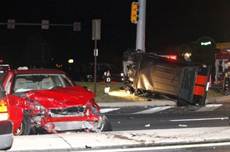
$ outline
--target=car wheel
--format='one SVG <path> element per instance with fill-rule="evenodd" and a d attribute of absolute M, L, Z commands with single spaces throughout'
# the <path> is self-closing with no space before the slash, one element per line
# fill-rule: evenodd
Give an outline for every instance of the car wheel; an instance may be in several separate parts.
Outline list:
<path fill-rule="evenodd" d="M 100 118 L 102 119 L 98 122 L 97 121 L 96 132 L 113 131 L 112 130 L 112 126 L 108 118 L 104 115 Z"/>
<path fill-rule="evenodd" d="M 23 120 L 19 128 L 15 131 L 14 135 L 18 136 L 21 135 L 29 135 L 30 134 L 31 126 L 31 120 L 28 113 L 26 112 L 25 111 L 23 118 Z"/>

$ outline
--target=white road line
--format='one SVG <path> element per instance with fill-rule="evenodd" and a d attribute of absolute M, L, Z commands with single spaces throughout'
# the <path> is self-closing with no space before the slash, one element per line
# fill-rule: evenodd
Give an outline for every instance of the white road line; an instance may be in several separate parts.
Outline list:
<path fill-rule="evenodd" d="M 150 114 L 162 111 L 173 107 L 171 106 L 163 106 L 159 107 L 156 107 L 141 111 L 140 111 L 132 114 Z"/>
<path fill-rule="evenodd" d="M 204 147 L 202 148 L 207 147 L 214 147 L 225 146 L 229 146 L 230 144 L 230 142 L 223 142 L 221 143 L 212 143 L 196 144 L 180 145 L 163 146 L 147 147 L 125 148 L 110 149 L 94 150 L 94 152 L 131 152 L 136 151 L 136 152 L 155 150 L 161 150 L 178 149 L 197 148 Z M 84 152 L 85 152 L 88 150 L 84 150 Z M 90 150 L 89 150 L 87 151 L 92 151 Z"/>
<path fill-rule="evenodd" d="M 107 113 L 113 111 L 121 109 L 119 108 L 102 108 L 101 110 L 100 108 L 100 113 Z"/>
<path fill-rule="evenodd" d="M 212 111 L 213 111 L 222 106 L 224 104 L 207 104 L 206 106 L 201 108 L 198 110 L 196 111 L 199 112 Z"/>
<path fill-rule="evenodd" d="M 172 122 L 184 122 L 197 121 L 201 121 L 214 120 L 227 120 L 230 118 L 228 117 L 217 117 L 215 118 L 204 118 L 190 119 L 181 119 L 169 120 Z"/>

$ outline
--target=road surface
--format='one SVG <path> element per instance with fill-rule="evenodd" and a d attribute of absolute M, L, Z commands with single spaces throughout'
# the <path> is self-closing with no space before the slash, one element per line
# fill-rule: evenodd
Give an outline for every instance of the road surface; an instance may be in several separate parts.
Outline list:
<path fill-rule="evenodd" d="M 104 112 L 108 116 L 111 121 L 114 131 L 131 130 L 154 129 L 182 128 L 205 127 L 210 127 L 229 126 L 230 106 L 229 104 L 209 104 L 204 107 L 200 107 L 192 106 L 186 107 L 164 106 L 156 106 L 138 107 L 106 108 L 102 108 L 102 112 Z"/>

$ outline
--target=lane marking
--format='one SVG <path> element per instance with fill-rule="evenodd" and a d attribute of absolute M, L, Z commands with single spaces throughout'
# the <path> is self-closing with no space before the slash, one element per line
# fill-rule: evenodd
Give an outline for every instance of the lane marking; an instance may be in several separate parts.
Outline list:
<path fill-rule="evenodd" d="M 203 107 L 196 111 L 200 112 L 211 111 L 213 111 L 217 109 L 222 106 L 224 105 L 222 104 L 207 104 L 207 105 Z"/>
<path fill-rule="evenodd" d="M 224 142 L 220 143 L 212 143 L 196 144 L 190 144 L 184 145 L 186 144 L 180 145 L 163 146 L 146 147 L 142 147 L 126 148 L 119 148 L 115 149 L 117 148 L 111 149 L 93 150 L 95 152 L 131 152 L 135 151 L 138 152 L 154 150 L 160 150 L 181 149 L 195 148 L 199 148 L 201 147 L 203 148 L 208 147 L 212 147 L 229 146 L 230 144 L 230 142 Z M 84 152 L 88 151 L 93 151 L 91 150 L 83 150 L 85 151 Z M 80 151 L 81 152 L 83 152 L 84 151 Z"/>
<path fill-rule="evenodd" d="M 214 120 L 227 120 L 230 118 L 228 117 L 216 117 L 214 118 L 204 118 L 190 119 L 181 119 L 169 120 L 172 122 L 186 122 L 197 121 L 201 121 Z"/>
<path fill-rule="evenodd" d="M 100 108 L 100 113 L 107 113 L 113 111 L 119 110 L 121 108 L 102 108 L 101 110 Z"/>
<path fill-rule="evenodd" d="M 170 108 L 172 108 L 172 106 L 163 106 L 161 107 L 156 107 L 141 111 L 133 113 L 134 114 L 150 114 L 158 112 L 169 109 Z"/>

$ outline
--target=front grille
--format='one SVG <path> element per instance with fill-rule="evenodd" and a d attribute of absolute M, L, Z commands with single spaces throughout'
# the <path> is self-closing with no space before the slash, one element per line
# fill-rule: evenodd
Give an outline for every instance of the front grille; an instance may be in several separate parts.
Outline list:
<path fill-rule="evenodd" d="M 68 107 L 70 108 L 60 109 L 51 109 L 50 112 L 51 117 L 64 117 L 79 116 L 84 116 L 84 115 L 85 108 L 83 107 Z"/>

